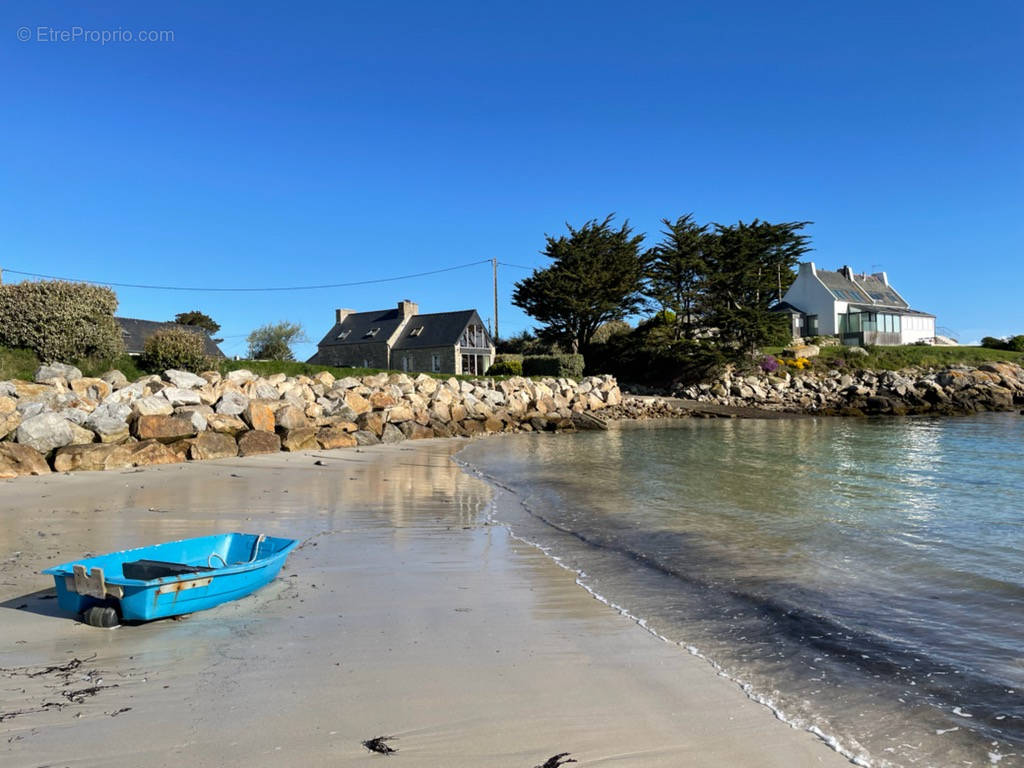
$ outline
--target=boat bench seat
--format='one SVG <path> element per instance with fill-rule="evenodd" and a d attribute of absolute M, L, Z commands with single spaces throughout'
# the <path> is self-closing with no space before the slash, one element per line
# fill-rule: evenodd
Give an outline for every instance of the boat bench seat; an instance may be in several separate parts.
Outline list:
<path fill-rule="evenodd" d="M 122 571 L 125 578 L 143 580 L 147 581 L 154 579 L 184 575 L 195 573 L 211 571 L 215 568 L 199 565 L 192 565 L 145 559 L 123 563 Z"/>

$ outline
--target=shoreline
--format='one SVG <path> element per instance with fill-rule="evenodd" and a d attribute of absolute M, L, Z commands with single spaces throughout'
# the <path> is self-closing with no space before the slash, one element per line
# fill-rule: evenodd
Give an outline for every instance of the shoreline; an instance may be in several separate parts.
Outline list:
<path fill-rule="evenodd" d="M 287 754 L 289 762 L 311 765 L 363 764 L 374 757 L 360 742 L 392 734 L 404 765 L 536 765 L 566 750 L 583 765 L 613 759 L 624 765 L 849 765 L 847 761 L 811 735 L 788 727 L 701 661 L 661 641 L 591 597 L 547 555 L 512 538 L 506 527 L 485 521 L 492 490 L 449 458 L 465 444 L 449 440 L 429 440 L 358 450 L 280 454 L 101 473 L 44 476 L 12 484 L 0 507 L 0 662 L 7 689 L 22 689 L 2 709 L 31 709 L 52 700 L 63 706 L 0 720 L 5 765 L 164 765 L 187 759 L 197 765 L 249 765 Z M 290 558 L 277 581 L 248 598 L 182 619 L 97 631 L 60 614 L 39 569 L 90 550 L 100 552 L 177 537 L 230 529 L 291 533 L 305 542 Z M 84 660 L 67 685 L 48 674 L 27 678 L 25 671 L 72 661 Z M 86 684 L 83 674 L 100 688 L 77 703 L 60 693 Z"/>

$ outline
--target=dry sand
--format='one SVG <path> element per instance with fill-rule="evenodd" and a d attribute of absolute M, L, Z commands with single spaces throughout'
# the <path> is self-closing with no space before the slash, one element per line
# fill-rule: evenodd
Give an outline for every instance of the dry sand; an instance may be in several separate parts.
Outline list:
<path fill-rule="evenodd" d="M 432 440 L 398 446 L 308 454 L 285 454 L 112 473 L 84 473 L 0 482 L 0 766 L 325 766 L 368 765 L 532 768 L 565 751 L 582 766 L 838 766 L 850 764 L 809 733 L 791 729 L 700 660 L 658 639 L 589 596 L 565 569 L 481 518 L 490 490 L 449 461 L 461 442 Z M 61 614 L 42 568 L 80 556 L 234 529 L 303 539 L 275 582 L 251 597 L 185 618 L 106 630 L 91 628 Z M 360 743 L 374 736 L 394 736 L 395 756 L 372 755 Z"/>

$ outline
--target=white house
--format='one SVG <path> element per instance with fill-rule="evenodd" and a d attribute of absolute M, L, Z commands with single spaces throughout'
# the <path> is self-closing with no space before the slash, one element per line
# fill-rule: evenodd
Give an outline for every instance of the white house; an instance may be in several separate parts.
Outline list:
<path fill-rule="evenodd" d="M 936 335 L 934 315 L 911 309 L 907 301 L 890 285 L 886 273 L 857 274 L 847 265 L 836 271 L 817 269 L 813 262 L 800 263 L 797 277 L 778 305 L 772 310 L 790 315 L 793 336 L 837 335 L 844 344 L 898 345 L 919 342 L 934 343 Z"/>

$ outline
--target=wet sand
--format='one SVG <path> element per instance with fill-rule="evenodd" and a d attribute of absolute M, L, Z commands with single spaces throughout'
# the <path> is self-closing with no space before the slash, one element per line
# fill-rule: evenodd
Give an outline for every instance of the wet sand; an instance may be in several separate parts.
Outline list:
<path fill-rule="evenodd" d="M 367 766 L 388 758 L 399 766 L 532 768 L 565 751 L 582 766 L 838 766 L 850 764 L 810 734 L 788 727 L 701 661 L 658 639 L 589 596 L 566 570 L 483 518 L 490 490 L 450 461 L 461 441 L 432 440 L 396 446 L 265 456 L 127 471 L 26 478 L 0 483 L 0 764 L 6 766 Z M 88 627 L 60 613 L 42 568 L 80 556 L 234 529 L 303 539 L 275 582 L 251 597 L 184 618 L 105 630 Z M 361 741 L 389 735 L 398 753 L 389 758 L 368 752 Z"/>

